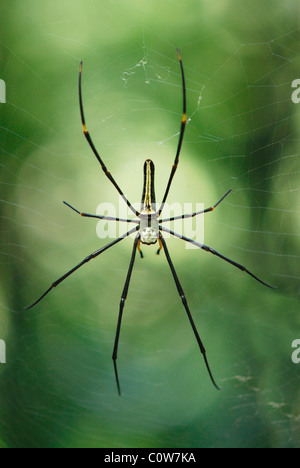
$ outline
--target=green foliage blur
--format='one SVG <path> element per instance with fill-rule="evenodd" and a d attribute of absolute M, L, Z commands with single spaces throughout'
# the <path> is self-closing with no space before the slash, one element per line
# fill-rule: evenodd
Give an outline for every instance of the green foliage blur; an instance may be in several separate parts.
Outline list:
<path fill-rule="evenodd" d="M 292 102 L 292 81 L 300 77 L 300 6 L 298 1 L 194 0 L 107 1 L 34 0 L 1 2 L 0 78 L 6 82 L 7 104 L 0 104 L 0 277 L 0 338 L 6 342 L 6 364 L 0 364 L 0 447 L 190 447 L 300 447 L 299 367 L 291 361 L 293 339 L 300 338 L 299 297 L 299 186 L 299 125 L 300 107 Z M 167 240 L 169 249 L 207 353 L 212 371 L 223 391 L 214 390 L 163 254 L 157 257 L 154 248 L 144 247 L 145 259 L 137 257 L 123 318 L 118 359 L 122 398 L 117 394 L 111 357 L 117 323 L 119 302 L 129 263 L 133 240 L 127 239 L 75 273 L 50 294 L 34 309 L 23 311 L 47 289 L 52 282 L 110 240 L 96 238 L 96 220 L 82 218 L 61 203 L 66 200 L 81 211 L 95 213 L 100 202 L 119 204 L 118 194 L 106 178 L 82 135 L 78 101 L 78 64 L 83 60 L 83 97 L 88 128 L 108 168 L 132 202 L 141 201 L 144 159 L 151 157 L 156 165 L 156 197 L 161 200 L 176 151 L 181 116 L 182 92 L 176 47 L 180 47 L 186 75 L 189 120 L 178 169 L 168 201 L 213 204 L 231 187 L 234 191 L 216 210 L 205 217 L 205 243 L 249 268 L 253 273 L 279 288 L 273 292 L 243 273 L 202 250 L 188 250 L 180 239 Z"/>

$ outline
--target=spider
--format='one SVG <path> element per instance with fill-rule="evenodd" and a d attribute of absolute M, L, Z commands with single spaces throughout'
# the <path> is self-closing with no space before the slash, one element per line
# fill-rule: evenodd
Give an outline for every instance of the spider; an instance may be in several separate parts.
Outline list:
<path fill-rule="evenodd" d="M 45 293 L 25 310 L 30 309 L 39 303 L 48 293 L 81 267 L 132 234 L 136 233 L 129 266 L 123 291 L 121 296 L 117 326 L 112 357 L 117 388 L 119 395 L 121 395 L 121 390 L 117 365 L 118 348 L 124 307 L 127 296 L 137 250 L 143 259 L 143 253 L 141 249 L 141 244 L 146 245 L 158 244 L 157 254 L 164 250 L 165 255 L 192 329 L 212 383 L 216 389 L 220 390 L 212 374 L 208 361 L 205 348 L 196 327 L 185 295 L 171 259 L 163 234 L 164 232 L 190 243 L 205 251 L 218 257 L 251 276 L 266 287 L 276 289 L 266 283 L 250 272 L 247 268 L 223 255 L 207 245 L 199 243 L 164 227 L 162 223 L 183 219 L 191 218 L 198 215 L 211 212 L 231 193 L 232 188 L 213 206 L 201 211 L 165 219 L 161 219 L 161 215 L 168 196 L 173 179 L 178 166 L 183 139 L 187 122 L 186 101 L 186 90 L 184 70 L 180 52 L 177 48 L 177 54 L 180 66 L 183 95 L 183 111 L 177 149 L 176 154 L 162 202 L 156 206 L 156 201 L 154 184 L 155 166 L 151 159 L 147 159 L 144 164 L 144 181 L 141 205 L 139 213 L 133 206 L 124 194 L 107 168 L 97 150 L 87 129 L 84 114 L 82 95 L 82 72 L 83 62 L 80 63 L 79 78 L 79 98 L 81 121 L 84 135 L 97 159 L 104 173 L 117 190 L 119 194 L 134 214 L 136 219 L 115 218 L 107 216 L 100 216 L 81 212 L 68 203 L 64 202 L 68 207 L 81 216 L 111 221 L 131 223 L 136 225 L 125 234 L 92 253 L 53 283 Z"/>

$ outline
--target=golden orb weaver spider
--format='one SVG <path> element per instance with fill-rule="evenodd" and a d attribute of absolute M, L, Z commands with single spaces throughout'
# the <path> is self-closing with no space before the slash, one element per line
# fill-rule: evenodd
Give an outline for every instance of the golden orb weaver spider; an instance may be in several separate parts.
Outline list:
<path fill-rule="evenodd" d="M 53 283 L 45 293 L 25 310 L 32 308 L 40 302 L 48 293 L 82 266 L 132 234 L 137 231 L 133 246 L 130 263 L 119 307 L 119 313 L 112 358 L 113 362 L 116 382 L 119 395 L 121 395 L 121 391 L 117 366 L 117 358 L 122 318 L 137 250 L 143 259 L 141 244 L 148 245 L 159 243 L 157 254 L 163 249 L 186 313 L 205 363 L 210 378 L 216 389 L 220 390 L 214 379 L 207 359 L 206 352 L 190 311 L 187 300 L 177 275 L 162 233 L 165 232 L 192 244 L 222 259 L 251 276 L 257 281 L 270 288 L 276 289 L 260 279 L 243 266 L 221 254 L 207 245 L 199 243 L 162 226 L 166 222 L 194 217 L 200 214 L 211 212 L 231 193 L 231 189 L 213 206 L 204 210 L 171 218 L 161 219 L 160 217 L 167 199 L 172 182 L 177 168 L 185 130 L 187 122 L 185 78 L 181 55 L 178 48 L 177 53 L 180 66 L 183 92 L 183 111 L 177 151 L 163 199 L 157 211 L 154 184 L 154 163 L 148 158 L 144 164 L 144 185 L 140 213 L 136 210 L 126 197 L 106 167 L 93 142 L 86 126 L 82 98 L 82 68 L 83 62 L 80 63 L 79 80 L 79 99 L 81 120 L 84 134 L 104 173 L 111 182 L 137 219 L 127 219 L 93 215 L 79 211 L 68 203 L 64 202 L 67 206 L 80 215 L 86 217 L 119 222 L 133 223 L 137 225 L 125 234 L 89 255 L 77 265 Z"/>

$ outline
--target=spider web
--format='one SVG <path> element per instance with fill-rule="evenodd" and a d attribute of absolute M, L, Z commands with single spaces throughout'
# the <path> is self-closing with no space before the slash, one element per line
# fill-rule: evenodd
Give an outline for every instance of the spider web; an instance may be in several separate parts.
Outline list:
<path fill-rule="evenodd" d="M 6 104 L 0 104 L 1 161 L 0 206 L 1 233 L 0 340 L 6 344 L 6 364 L 0 364 L 1 431 L 0 446 L 175 447 L 299 447 L 300 429 L 299 386 L 299 366 L 292 361 L 292 344 L 299 336 L 299 107 L 292 100 L 292 82 L 299 77 L 299 5 L 293 0 L 284 2 L 263 0 L 251 2 L 155 1 L 145 6 L 133 0 L 125 3 L 87 1 L 81 6 L 69 1 L 3 3 L 0 78 L 6 82 Z M 37 308 L 24 312 L 23 308 L 42 294 L 53 281 L 108 241 L 96 236 L 97 221 L 79 217 L 62 203 L 63 199 L 80 210 L 95 213 L 99 204 L 104 202 L 119 207 L 118 193 L 104 176 L 82 135 L 78 107 L 78 66 L 83 58 L 83 95 L 88 129 L 109 170 L 133 204 L 141 201 L 144 159 L 152 158 L 156 168 L 156 196 L 161 201 L 176 151 L 182 110 L 182 90 L 176 47 L 180 47 L 186 78 L 188 105 L 188 123 L 178 169 L 169 196 L 169 202 L 212 205 L 231 187 L 233 191 L 214 212 L 205 216 L 205 243 L 244 265 L 264 280 L 279 288 L 273 292 L 224 262 L 199 250 L 188 250 L 180 239 L 167 239 L 170 253 L 204 344 L 215 379 L 222 388 L 222 393 L 213 389 L 163 254 L 156 258 L 154 248 L 144 247 L 144 260 L 137 257 L 124 314 L 118 360 L 123 397 L 117 397 L 111 360 L 119 303 L 133 243 L 128 238 L 79 271 L 46 297 Z"/>

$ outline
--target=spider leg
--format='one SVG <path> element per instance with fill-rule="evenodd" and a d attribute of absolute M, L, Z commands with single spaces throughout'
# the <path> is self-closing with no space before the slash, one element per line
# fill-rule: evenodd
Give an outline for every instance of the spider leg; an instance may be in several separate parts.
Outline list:
<path fill-rule="evenodd" d="M 138 229 L 138 227 L 135 227 L 124 235 L 122 236 L 96 251 L 88 256 L 81 262 L 76 266 L 66 273 L 52 284 L 48 290 L 37 300 L 32 304 L 29 306 L 24 309 L 28 310 L 32 308 L 40 302 L 49 292 L 72 274 L 82 266 L 87 263 L 91 260 L 97 257 L 105 251 L 122 240 L 127 237 Z"/>
<path fill-rule="evenodd" d="M 140 246 L 141 242 L 140 238 L 137 244 L 137 248 L 140 254 L 140 257 L 143 258 L 144 258 L 144 256 Z"/>
<path fill-rule="evenodd" d="M 197 216 L 197 215 L 204 214 L 210 212 L 211 212 L 228 196 L 232 191 L 232 189 L 231 189 L 226 192 L 226 193 L 215 205 L 207 209 L 192 213 L 193 214 L 183 214 L 183 215 L 170 218 L 166 219 L 159 220 L 159 223 L 169 222 L 182 219 L 186 219 Z"/>
<path fill-rule="evenodd" d="M 138 233 L 134 241 L 133 248 L 130 263 L 126 279 L 123 291 L 121 297 L 117 327 L 114 345 L 112 359 L 113 359 L 115 375 L 118 392 L 121 397 L 121 391 L 118 373 L 117 364 L 117 357 L 119 340 L 122 320 L 123 312 L 128 292 L 131 276 L 135 260 L 136 255 L 136 251 L 138 247 L 140 236 Z"/>
<path fill-rule="evenodd" d="M 162 241 L 161 243 L 161 239 L 159 236 L 158 240 L 159 244 L 159 247 L 156 253 L 158 255 L 160 255 L 160 252 L 163 248 Z"/>
<path fill-rule="evenodd" d="M 125 202 L 134 214 L 138 216 L 139 214 L 132 205 L 122 191 L 116 182 L 111 174 L 107 169 L 94 144 L 88 131 L 86 126 L 84 112 L 83 108 L 82 91 L 82 70 L 83 62 L 80 63 L 79 80 L 79 98 L 80 108 L 81 120 L 84 134 L 90 146 L 101 166 L 103 171 L 107 177 L 115 187 Z"/>
<path fill-rule="evenodd" d="M 183 140 L 186 125 L 187 121 L 186 106 L 186 91 L 184 71 L 183 67 L 182 60 L 179 49 L 177 49 L 177 53 L 180 65 L 182 81 L 183 93 L 183 112 L 181 124 L 180 135 L 175 158 L 167 186 L 158 214 L 160 215 L 162 211 L 168 195 L 171 185 L 174 176 L 179 162 L 179 157 Z"/>
<path fill-rule="evenodd" d="M 179 294 L 181 298 L 188 317 L 190 323 L 198 344 L 200 350 L 203 356 L 206 366 L 208 372 L 212 382 L 216 389 L 220 390 L 213 377 L 212 373 L 210 369 L 206 355 L 206 351 L 203 344 L 198 332 L 190 311 L 185 294 L 180 283 L 173 264 L 171 259 L 169 253 L 166 243 L 162 235 L 160 233 L 160 240 L 166 256 L 169 265 L 176 285 Z"/>
<path fill-rule="evenodd" d="M 114 221 L 119 222 L 134 223 L 138 224 L 139 222 L 138 220 L 130 219 L 117 218 L 113 217 L 98 215 L 94 215 L 82 212 L 81 212 L 68 203 L 64 201 L 63 203 L 70 208 L 75 212 L 83 217 L 96 218 L 96 219 Z"/>
<path fill-rule="evenodd" d="M 259 282 L 265 286 L 272 289 L 277 289 L 277 288 L 266 283 L 259 278 L 253 274 L 244 266 L 226 257 L 212 248 L 204 244 L 201 244 L 195 241 L 166 228 L 162 227 L 159 228 L 163 231 L 167 232 L 176 237 L 192 244 L 200 248 L 205 251 L 210 253 L 216 256 L 229 263 L 240 270 L 245 272 Z"/>

